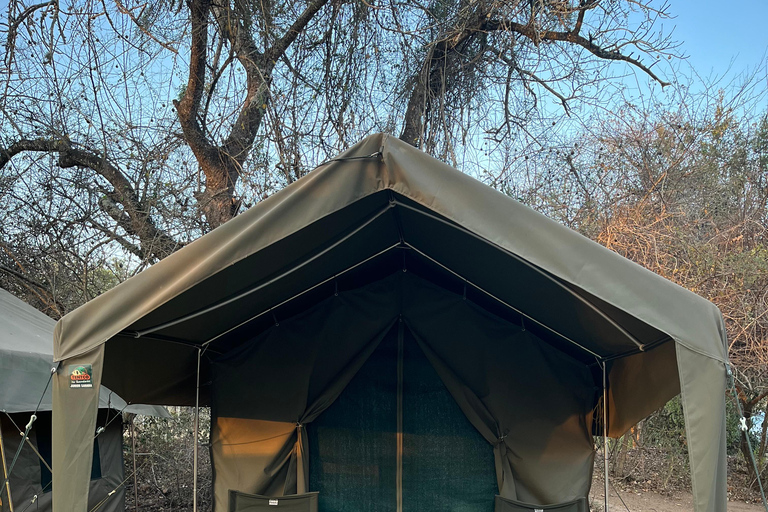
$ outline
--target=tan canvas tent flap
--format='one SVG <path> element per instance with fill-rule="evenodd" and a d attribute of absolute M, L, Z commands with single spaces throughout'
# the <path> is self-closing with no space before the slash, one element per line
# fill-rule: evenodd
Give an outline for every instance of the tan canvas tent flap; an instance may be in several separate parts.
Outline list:
<path fill-rule="evenodd" d="M 214 362 L 213 422 L 213 454 L 215 467 L 235 467 L 239 470 L 215 476 L 216 509 L 223 509 L 229 488 L 265 495 L 276 486 L 286 494 L 307 492 L 300 482 L 308 480 L 308 469 L 296 460 L 296 453 L 308 449 L 295 426 L 307 427 L 340 393 L 382 339 L 398 322 L 410 342 L 420 345 L 455 399 L 494 451 L 500 492 L 506 496 L 545 504 L 584 496 L 589 488 L 593 458 L 591 431 L 592 404 L 597 391 L 587 368 L 541 342 L 529 332 L 491 316 L 462 297 L 446 293 L 409 273 L 398 272 L 382 280 L 329 298 L 308 311 L 274 327 L 247 344 L 248 349 L 227 355 Z M 264 444 L 287 432 L 283 443 Z M 294 469 L 282 472 L 283 466 L 293 463 Z"/>
<path fill-rule="evenodd" d="M 522 323 L 541 341 L 588 367 L 598 361 L 609 365 L 612 398 L 609 427 L 615 436 L 683 388 L 686 417 L 696 410 L 703 424 L 689 422 L 689 436 L 698 512 L 724 508 L 723 440 L 705 436 L 719 431 L 721 407 L 685 389 L 697 379 L 725 382 L 726 344 L 720 313 L 714 305 L 646 270 L 394 138 L 379 134 L 368 138 L 255 207 L 69 315 L 57 324 L 55 356 L 66 364 L 73 358 L 104 352 L 104 382 L 131 401 L 189 404 L 194 400 L 197 348 L 207 346 L 203 372 L 207 375 L 210 359 L 235 349 L 274 324 L 327 297 L 336 283 L 346 280 L 348 289 L 359 288 L 362 270 L 382 278 L 402 266 L 446 288 L 466 286 L 474 302 L 518 325 Z M 653 360 L 664 368 L 677 368 L 677 374 L 662 382 L 640 371 Z M 683 367 L 691 362 L 669 346 L 678 345 L 711 361 L 696 368 Z M 58 398 L 69 405 L 83 397 L 57 379 Z M 70 432 L 60 440 L 72 443 L 87 430 L 64 425 L 72 420 L 63 415 L 55 420 Z M 657 386 L 647 394 L 632 392 L 649 385 Z M 134 378 L 140 367 L 144 378 Z"/>

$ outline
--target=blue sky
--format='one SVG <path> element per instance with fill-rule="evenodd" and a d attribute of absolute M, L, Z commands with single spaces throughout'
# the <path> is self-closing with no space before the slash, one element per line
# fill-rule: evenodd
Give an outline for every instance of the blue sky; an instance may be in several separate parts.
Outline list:
<path fill-rule="evenodd" d="M 673 18 L 660 20 L 653 26 L 681 46 L 675 52 L 686 57 L 684 61 L 662 59 L 653 69 L 661 79 L 675 84 L 670 88 L 662 89 L 636 68 L 614 64 L 611 69 L 618 75 L 625 74 L 617 83 L 624 87 L 622 94 L 600 98 L 610 105 L 610 98 L 618 98 L 618 105 L 627 100 L 630 104 L 644 103 L 653 99 L 667 100 L 673 105 L 688 93 L 705 93 L 710 100 L 723 89 L 726 101 L 733 100 L 732 105 L 752 113 L 765 112 L 768 108 L 768 18 L 768 0 L 737 0 L 730 2 L 707 0 L 651 0 L 650 6 L 659 10 L 667 3 L 666 12 Z M 641 55 L 641 62 L 652 62 L 652 55 Z M 588 105 L 580 114 L 585 117 L 592 113 Z"/>
<path fill-rule="evenodd" d="M 681 51 L 689 57 L 688 61 L 700 76 L 713 78 L 725 75 L 726 81 L 753 70 L 761 64 L 768 48 L 768 30 L 765 23 L 768 18 L 768 0 L 739 0 L 731 1 L 697 0 L 670 0 L 669 12 L 677 17 L 673 19 L 665 21 L 665 30 L 667 24 L 674 28 L 673 38 L 682 43 Z"/>

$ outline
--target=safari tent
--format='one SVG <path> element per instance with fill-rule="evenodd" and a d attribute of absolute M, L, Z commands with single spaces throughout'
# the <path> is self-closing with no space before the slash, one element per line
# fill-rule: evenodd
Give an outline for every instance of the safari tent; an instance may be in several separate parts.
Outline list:
<path fill-rule="evenodd" d="M 21 435 L 35 410 L 37 417 L 10 473 L 10 479 L 0 494 L 0 511 L 51 511 L 52 396 L 50 386 L 45 390 L 54 366 L 52 344 L 55 321 L 0 288 L 0 447 L 3 460 L 0 464 L 0 484 L 4 481 L 22 440 Z M 122 512 L 124 508 L 123 426 L 121 412 L 158 416 L 169 416 L 163 407 L 140 405 L 129 405 L 121 398 L 102 385 L 99 395 L 97 428 L 104 427 L 95 440 L 91 433 L 91 454 L 85 495 L 90 510 L 99 503 L 103 503 L 99 510 L 106 512 Z M 9 489 L 12 501 L 7 500 Z"/>
<path fill-rule="evenodd" d="M 495 497 L 541 505 L 567 502 L 588 495 L 596 450 L 592 434 L 618 436 L 680 392 L 682 397 L 697 512 L 720 512 L 726 509 L 725 404 L 727 353 L 722 315 L 712 303 L 646 270 L 464 174 L 383 133 L 369 137 L 276 194 L 136 276 L 64 317 L 55 328 L 55 358 L 62 363 L 54 379 L 53 479 L 56 511 L 84 512 L 98 397 L 97 388 L 72 388 L 71 369 L 86 365 L 92 376 L 132 402 L 212 406 L 211 445 L 216 512 L 238 509 L 237 496 L 259 495 L 282 507 L 281 496 L 308 495 L 324 511 L 492 511 Z"/>

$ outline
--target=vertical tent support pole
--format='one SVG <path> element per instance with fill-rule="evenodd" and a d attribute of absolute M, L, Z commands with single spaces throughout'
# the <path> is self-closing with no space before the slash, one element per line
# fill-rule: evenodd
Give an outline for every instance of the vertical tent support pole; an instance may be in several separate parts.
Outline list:
<path fill-rule="evenodd" d="M 603 378 L 603 439 L 604 461 L 604 511 L 608 512 L 609 479 L 608 472 L 608 430 L 607 423 L 608 419 L 607 412 L 607 406 L 608 400 L 607 387 L 606 364 L 604 360 L 602 364 Z"/>
<path fill-rule="evenodd" d="M 8 478 L 5 451 L 3 440 L 2 432 L 2 428 L 0 424 L 0 456 L 2 459 L 3 479 L 6 479 L 6 486 L 7 496 L 9 507 L 9 511 L 13 512 L 13 501 L 11 495 L 10 482 Z M 2 500 L 0 500 L 0 504 L 2 504 Z M 2 494 L 0 491 L 0 497 Z"/>
<path fill-rule="evenodd" d="M 200 379 L 200 367 L 202 350 L 198 348 L 197 364 L 196 387 L 195 416 L 194 414 L 194 442 L 193 465 L 193 512 L 197 512 L 198 476 L 198 441 L 199 419 L 199 401 Z"/>
<path fill-rule="evenodd" d="M 403 512 L 403 380 L 404 334 L 404 323 L 400 317 L 398 329 L 397 379 L 397 400 L 396 404 L 397 410 L 396 457 L 396 512 Z"/>
<path fill-rule="evenodd" d="M 138 512 L 139 508 L 138 501 L 137 471 L 136 446 L 136 440 L 134 423 L 135 421 L 135 415 L 131 420 L 130 427 L 130 431 L 132 442 L 132 453 L 133 473 L 134 495 L 134 511 Z"/>

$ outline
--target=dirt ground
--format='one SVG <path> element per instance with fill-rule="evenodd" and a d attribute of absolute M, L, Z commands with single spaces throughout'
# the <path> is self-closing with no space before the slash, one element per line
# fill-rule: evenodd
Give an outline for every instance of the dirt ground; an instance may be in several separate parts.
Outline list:
<path fill-rule="evenodd" d="M 609 512 L 694 512 L 690 476 L 686 458 L 674 459 L 664 452 L 652 449 L 634 449 L 627 452 L 625 478 L 611 477 L 611 489 L 609 495 Z M 759 492 L 748 472 L 745 462 L 738 456 L 728 456 L 728 512 L 767 512 L 762 504 Z M 604 491 L 602 461 L 597 459 L 589 499 L 592 512 L 604 512 Z"/>
<path fill-rule="evenodd" d="M 693 511 L 692 495 L 688 492 L 677 492 L 671 495 L 661 494 L 652 490 L 635 490 L 629 489 L 619 490 L 619 496 L 612 488 L 609 497 L 609 512 L 682 512 Z M 595 481 L 589 496 L 591 511 L 596 512 L 603 512 L 604 508 L 604 494 L 602 481 Z M 761 504 L 741 501 L 729 501 L 727 511 L 732 512 L 765 512 L 765 508 Z"/>

